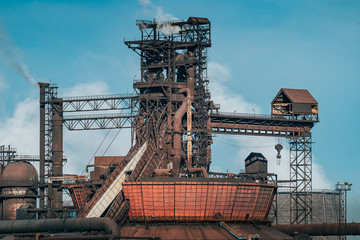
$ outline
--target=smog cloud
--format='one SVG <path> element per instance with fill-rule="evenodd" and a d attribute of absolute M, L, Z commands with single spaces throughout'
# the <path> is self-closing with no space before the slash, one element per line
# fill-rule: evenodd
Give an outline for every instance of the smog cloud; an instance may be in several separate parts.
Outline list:
<path fill-rule="evenodd" d="M 38 87 L 37 81 L 35 79 L 31 73 L 26 65 L 20 61 L 20 57 L 21 53 L 20 50 L 13 45 L 5 27 L 1 21 L 0 22 L 0 56 L 4 61 L 6 63 L 10 66 L 17 72 L 27 81 L 32 84 Z"/>

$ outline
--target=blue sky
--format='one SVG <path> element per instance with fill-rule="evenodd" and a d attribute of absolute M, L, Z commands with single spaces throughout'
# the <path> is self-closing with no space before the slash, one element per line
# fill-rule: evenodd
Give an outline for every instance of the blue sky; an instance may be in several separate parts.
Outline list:
<path fill-rule="evenodd" d="M 209 51 L 209 78 L 214 100 L 221 104 L 223 110 L 242 112 L 270 114 L 270 103 L 280 88 L 307 88 L 319 103 L 320 122 L 313 128 L 314 188 L 332 188 L 336 181 L 348 181 L 353 183 L 353 191 L 349 193 L 351 213 L 348 220 L 360 220 L 360 180 L 358 176 L 360 167 L 358 135 L 360 131 L 358 121 L 360 117 L 359 108 L 360 48 L 360 1 L 284 1 L 187 1 L 135 1 L 12 1 L 0 0 L 0 32 L 2 36 L 0 44 L 0 134 L 1 144 L 12 144 L 22 154 L 38 154 L 38 89 L 25 80 L 9 62 L 7 53 L 10 49 L 16 61 L 24 63 L 36 80 L 58 82 L 60 96 L 112 93 L 124 93 L 132 91 L 132 80 L 139 75 L 139 57 L 123 44 L 124 39 L 130 40 L 139 37 L 139 32 L 135 24 L 136 19 L 171 18 L 186 19 L 190 16 L 208 17 L 212 24 L 212 47 Z M 260 151 L 269 159 L 272 170 L 280 175 L 288 172 L 286 139 L 215 136 L 213 148 L 213 170 L 238 172 L 243 166 L 243 160 L 250 151 Z M 80 173 L 107 132 L 97 132 L 87 132 L 65 133 L 65 154 L 69 157 L 68 169 Z M 128 147 L 127 142 L 128 132 L 124 131 L 124 136 L 114 142 L 108 154 L 125 154 Z M 276 166 L 274 145 L 280 141 L 285 146 L 281 168 Z"/>

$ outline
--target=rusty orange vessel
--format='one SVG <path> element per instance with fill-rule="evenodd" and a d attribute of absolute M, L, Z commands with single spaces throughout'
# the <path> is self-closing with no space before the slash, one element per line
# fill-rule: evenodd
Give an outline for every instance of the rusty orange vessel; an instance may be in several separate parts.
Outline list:
<path fill-rule="evenodd" d="M 123 187 L 125 198 L 128 199 L 130 204 L 129 217 L 131 221 L 167 221 L 190 222 L 215 221 L 267 221 L 267 217 L 276 192 L 276 186 L 271 184 L 258 183 L 254 182 L 244 182 L 234 179 L 232 181 L 220 179 L 183 179 L 175 178 L 170 180 L 152 179 L 145 180 L 138 182 L 131 182 L 123 183 Z"/>

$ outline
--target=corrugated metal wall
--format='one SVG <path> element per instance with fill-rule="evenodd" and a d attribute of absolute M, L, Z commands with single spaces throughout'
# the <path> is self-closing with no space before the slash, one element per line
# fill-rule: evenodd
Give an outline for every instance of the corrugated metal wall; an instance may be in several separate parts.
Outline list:
<path fill-rule="evenodd" d="M 226 182 L 198 182 L 190 181 L 182 182 L 139 182 L 123 183 L 124 194 L 126 199 L 129 199 L 130 205 L 129 216 L 131 221 L 217 221 L 221 220 L 226 221 L 249 221 L 253 220 L 260 221 L 265 221 L 273 200 L 275 187 L 271 185 L 252 183 Z"/>
<path fill-rule="evenodd" d="M 314 191 L 312 194 L 312 223 L 334 223 L 338 222 L 339 210 L 339 191 L 325 190 L 323 191 Z M 290 224 L 290 193 L 286 192 L 278 191 L 277 202 L 278 200 L 278 224 Z M 337 239 L 337 237 L 313 237 L 314 240 L 324 240 Z"/>

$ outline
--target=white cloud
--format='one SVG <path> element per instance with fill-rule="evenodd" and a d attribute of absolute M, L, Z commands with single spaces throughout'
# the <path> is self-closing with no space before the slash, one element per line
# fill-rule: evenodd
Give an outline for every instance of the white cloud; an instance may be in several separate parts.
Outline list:
<path fill-rule="evenodd" d="M 334 187 L 333 185 L 328 178 L 325 173 L 323 167 L 316 162 L 316 159 L 313 155 L 312 172 L 313 186 L 312 184 L 313 189 L 333 189 Z"/>
<path fill-rule="evenodd" d="M 12 116 L 0 122 L 0 137 L 1 141 L 0 145 L 10 145 L 18 149 L 18 154 L 25 154 L 38 155 L 39 147 L 39 104 L 37 99 L 30 97 L 23 101 L 18 103 L 15 108 L 14 112 Z"/>
<path fill-rule="evenodd" d="M 25 155 L 39 155 L 39 101 L 34 97 L 30 97 L 16 104 L 14 112 L 12 116 L 0 122 L 0 145 L 10 145 L 18 149 L 18 154 Z M 102 141 L 108 130 L 80 131 L 68 131 L 64 126 L 64 155 L 67 155 L 68 161 L 64 167 L 64 173 L 70 173 L 79 174 L 85 169 L 86 165 Z M 93 82 L 95 83 L 80 84 L 68 89 L 63 89 L 64 94 L 59 94 L 59 96 L 81 96 L 88 95 L 109 94 L 109 89 L 106 83 L 102 82 Z M 130 147 L 130 131 L 126 129 L 122 129 L 108 150 L 105 155 L 126 155 Z M 108 136 L 96 155 L 102 155 L 119 130 L 111 130 Z"/>
<path fill-rule="evenodd" d="M 238 113 L 253 113 L 254 110 L 257 114 L 261 112 L 261 108 L 257 105 L 249 102 L 245 100 L 243 96 L 239 94 L 235 94 L 224 84 L 231 79 L 231 73 L 227 67 L 215 62 L 210 62 L 208 65 L 208 73 L 210 81 L 209 87 L 211 94 L 212 99 L 213 99 L 215 104 L 220 104 L 221 106 L 220 111 L 225 112 L 232 112 L 236 111 Z"/>
<path fill-rule="evenodd" d="M 139 3 L 144 6 L 152 4 L 151 3 L 151 1 L 149 0 L 139 0 Z"/>
<path fill-rule="evenodd" d="M 65 89 L 61 89 L 60 87 L 59 91 L 62 97 L 69 96 L 81 96 L 94 95 L 109 94 L 109 88 L 107 84 L 105 82 L 101 81 L 97 81 L 95 82 L 78 84 L 73 87 Z"/>

